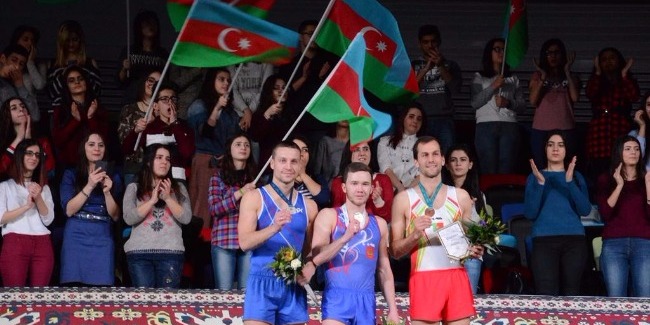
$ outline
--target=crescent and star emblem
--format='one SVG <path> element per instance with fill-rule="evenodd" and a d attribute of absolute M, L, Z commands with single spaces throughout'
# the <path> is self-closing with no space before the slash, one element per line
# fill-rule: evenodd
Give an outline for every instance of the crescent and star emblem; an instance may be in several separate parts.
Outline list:
<path fill-rule="evenodd" d="M 220 48 L 221 48 L 225 51 L 230 52 L 234 52 L 238 51 L 236 49 L 232 49 L 226 44 L 225 39 L 228 34 L 228 33 L 233 32 L 241 33 L 241 30 L 240 30 L 236 28 L 229 27 L 231 28 L 227 28 L 220 32 L 217 38 L 217 42 Z"/>
<path fill-rule="evenodd" d="M 383 36 L 380 31 L 375 28 L 371 26 L 367 26 L 362 28 L 359 32 L 364 36 L 366 32 L 371 31 L 376 33 L 381 37 Z M 379 41 L 375 46 L 377 51 L 382 52 L 386 51 L 387 47 L 386 43 L 383 41 Z M 373 49 L 367 48 L 365 49 L 369 51 Z"/>

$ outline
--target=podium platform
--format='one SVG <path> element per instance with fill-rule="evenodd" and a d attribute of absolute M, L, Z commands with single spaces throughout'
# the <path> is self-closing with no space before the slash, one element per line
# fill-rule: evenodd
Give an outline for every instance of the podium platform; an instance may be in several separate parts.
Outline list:
<path fill-rule="evenodd" d="M 43 288 L 0 288 L 0 324 L 207 324 L 213 325 L 228 324 L 233 325 L 242 324 L 243 293 L 235 291 L 227 292 L 212 290 L 178 290 L 119 288 L 69 288 L 47 287 Z M 476 315 L 471 324 L 516 324 L 520 325 L 541 324 L 646 324 L 650 325 L 650 299 L 591 297 L 566 297 L 487 295 L 475 296 Z M 407 317 L 409 300 L 407 294 L 398 294 L 397 303 L 403 317 Z M 319 307 L 310 302 L 310 324 L 319 324 L 321 315 Z M 383 314 L 386 307 L 382 294 L 377 294 L 378 314 Z"/>

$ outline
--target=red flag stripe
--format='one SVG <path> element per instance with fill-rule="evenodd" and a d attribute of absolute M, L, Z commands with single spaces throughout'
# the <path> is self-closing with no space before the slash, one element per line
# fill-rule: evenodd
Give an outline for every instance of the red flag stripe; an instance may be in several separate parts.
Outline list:
<path fill-rule="evenodd" d="M 255 56 L 275 48 L 282 47 L 282 45 L 258 34 L 241 29 L 235 29 L 225 25 L 218 24 L 197 20 L 189 20 L 182 35 L 178 38 L 180 42 L 191 42 L 200 44 L 224 51 L 227 51 L 239 56 Z M 226 28 L 232 28 L 226 32 L 222 43 L 227 48 L 223 48 L 219 42 L 220 35 Z M 248 49 L 241 47 L 246 45 L 247 42 L 249 46 Z"/>
<path fill-rule="evenodd" d="M 339 94 L 345 101 L 354 115 L 359 116 L 365 116 L 370 117 L 369 113 L 362 107 L 360 99 L 362 95 L 359 92 L 359 76 L 355 70 L 342 60 L 337 70 L 327 84 L 330 88 Z M 358 110 L 361 106 L 361 111 Z"/>
<path fill-rule="evenodd" d="M 510 10 L 509 29 L 512 29 L 513 27 L 522 16 L 525 11 L 525 5 L 524 0 L 511 0 L 511 7 L 508 9 Z"/>
<path fill-rule="evenodd" d="M 336 1 L 328 18 L 338 25 L 345 37 L 352 40 L 361 29 L 365 27 L 377 28 L 372 24 L 359 15 L 343 1 Z M 384 34 L 378 34 L 382 31 L 377 32 L 372 30 L 367 30 L 364 35 L 369 53 L 375 57 L 381 62 L 387 66 L 391 66 L 397 45 L 392 39 Z M 382 46 L 382 41 L 386 49 L 381 51 L 377 48 Z"/>

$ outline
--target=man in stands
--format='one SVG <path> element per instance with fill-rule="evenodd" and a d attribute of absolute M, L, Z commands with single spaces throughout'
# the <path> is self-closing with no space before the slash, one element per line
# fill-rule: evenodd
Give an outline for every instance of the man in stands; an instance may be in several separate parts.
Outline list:
<path fill-rule="evenodd" d="M 21 98 L 29 111 L 32 123 L 40 121 L 40 113 L 36 98 L 28 91 L 23 82 L 23 71 L 29 55 L 28 50 L 19 45 L 11 45 L 6 47 L 0 56 L 0 105 L 9 98 L 17 96 Z"/>

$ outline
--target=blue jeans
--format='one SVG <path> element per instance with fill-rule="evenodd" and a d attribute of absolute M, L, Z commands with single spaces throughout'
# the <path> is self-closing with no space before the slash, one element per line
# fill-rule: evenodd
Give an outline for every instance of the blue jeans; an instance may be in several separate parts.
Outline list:
<path fill-rule="evenodd" d="M 133 253 L 127 255 L 128 270 L 134 287 L 159 288 L 179 288 L 184 260 L 183 254 L 163 253 Z"/>
<path fill-rule="evenodd" d="M 519 145 L 521 136 L 518 123 L 510 122 L 483 122 L 476 124 L 476 128 L 475 143 L 481 174 L 507 174 L 514 173 L 519 153 Z"/>
<path fill-rule="evenodd" d="M 436 137 L 439 140 L 443 155 L 446 154 L 448 149 L 454 144 L 455 140 L 455 126 L 453 118 L 449 117 L 427 117 L 427 123 L 425 131 L 425 134 Z"/>
<path fill-rule="evenodd" d="M 482 262 L 480 259 L 470 258 L 465 261 L 464 264 L 465 269 L 467 272 L 473 294 L 477 293 L 481 271 Z"/>
<path fill-rule="evenodd" d="M 211 249 L 213 272 L 214 270 L 214 279 L 216 288 L 222 290 L 232 290 L 235 277 L 236 276 L 238 285 L 237 289 L 245 289 L 250 267 L 251 252 L 246 252 L 246 253 L 239 249 L 226 249 L 213 245 Z"/>
<path fill-rule="evenodd" d="M 628 296 L 628 285 L 631 284 L 632 291 L 630 296 L 641 297 L 650 297 L 650 240 L 639 238 L 616 238 L 612 239 L 604 239 L 602 249 L 600 260 L 601 267 L 607 290 L 608 296 L 613 297 L 623 297 Z"/>

